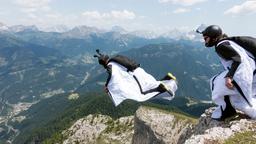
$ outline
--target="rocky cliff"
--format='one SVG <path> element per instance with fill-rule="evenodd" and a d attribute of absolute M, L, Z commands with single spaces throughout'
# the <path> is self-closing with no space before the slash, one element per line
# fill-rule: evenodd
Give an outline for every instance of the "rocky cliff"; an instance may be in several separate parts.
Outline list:
<path fill-rule="evenodd" d="M 140 107 L 136 112 L 134 119 L 135 123 L 134 128 L 135 133 L 134 131 L 133 139 L 132 143 L 137 144 L 156 144 L 154 143 L 163 144 L 165 143 L 170 144 L 183 143 L 187 136 L 187 133 L 191 133 L 192 128 L 196 121 L 196 120 L 186 116 L 180 114 L 172 113 L 165 111 L 153 108 L 147 107 Z"/>
<path fill-rule="evenodd" d="M 256 121 L 251 119 L 240 113 L 235 117 L 233 117 L 224 121 L 220 121 L 212 120 L 210 116 L 214 108 L 207 109 L 198 120 L 184 115 L 165 111 L 150 107 L 146 107 L 142 106 L 137 110 L 135 116 L 124 117 L 116 120 L 114 120 L 108 116 L 98 115 L 90 115 L 76 122 L 72 127 L 62 133 L 68 138 L 64 142 L 65 144 L 72 143 L 119 143 L 148 144 L 207 144 L 230 143 L 255 143 L 256 139 Z"/>
<path fill-rule="evenodd" d="M 206 110 L 204 114 L 203 113 L 199 119 L 198 124 L 194 127 L 192 135 L 185 142 L 185 144 L 208 144 L 229 143 L 256 143 L 256 121 L 249 118 L 240 112 L 238 112 L 238 115 L 231 118 L 227 119 L 224 121 L 218 121 L 211 119 L 211 114 L 215 108 L 211 108 Z"/>
<path fill-rule="evenodd" d="M 78 144 L 93 143 L 101 144 L 108 143 L 120 143 L 124 144 L 131 143 L 132 138 L 133 134 L 133 128 L 134 124 L 133 120 L 133 116 L 125 117 L 115 120 L 108 116 L 102 115 L 90 115 L 77 121 L 72 127 L 67 130 L 63 132 L 64 137 L 68 137 L 67 138 L 63 143 L 64 144 L 71 144 L 69 143 L 75 144 L 80 143 Z"/>

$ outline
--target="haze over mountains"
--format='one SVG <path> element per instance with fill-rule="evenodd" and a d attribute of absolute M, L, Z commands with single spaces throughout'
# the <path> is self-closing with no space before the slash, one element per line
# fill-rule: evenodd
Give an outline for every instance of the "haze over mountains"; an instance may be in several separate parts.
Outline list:
<path fill-rule="evenodd" d="M 66 98 L 70 93 L 77 90 L 78 93 L 86 96 L 86 92 L 102 91 L 102 86 L 106 78 L 105 70 L 98 65 L 97 61 L 93 56 L 96 49 L 100 49 L 103 53 L 111 55 L 116 54 L 123 54 L 136 60 L 148 72 L 157 78 L 162 78 L 167 72 L 171 72 L 178 78 L 179 84 L 179 89 L 177 92 L 177 97 L 188 97 L 198 101 L 203 100 L 210 100 L 208 79 L 220 69 L 216 56 L 203 46 L 202 43 L 197 41 L 197 36 L 194 32 L 184 33 L 177 30 L 160 35 L 150 32 L 139 31 L 133 32 L 128 32 L 122 28 L 117 26 L 113 27 L 112 30 L 102 30 L 94 27 L 82 26 L 78 26 L 71 29 L 64 26 L 51 28 L 43 31 L 35 26 L 7 26 L 0 23 L 0 102 L 0 139 L 13 141 L 23 128 L 18 125 L 24 120 L 27 127 L 26 120 L 33 120 L 32 112 L 50 106 L 49 102 L 41 103 L 44 99 L 51 99 L 52 96 L 62 97 L 57 101 L 60 108 L 68 107 L 69 102 Z M 50 116 L 44 111 L 38 111 L 38 115 Z M 20 112 L 27 110 L 26 115 Z M 35 118 L 39 121 L 44 117 Z M 54 119 L 53 111 L 51 118 Z M 12 123 L 18 119 L 18 122 Z"/>
<path fill-rule="evenodd" d="M 98 28 L 94 27 L 82 26 L 70 27 L 63 25 L 57 25 L 49 27 L 38 28 L 37 26 L 33 25 L 27 26 L 21 25 L 17 25 L 9 26 L 5 24 L 0 22 L 0 31 L 18 32 L 27 31 L 36 31 L 49 32 L 53 32 L 62 33 L 72 31 L 77 31 L 81 32 L 90 33 L 95 32 L 93 33 L 112 32 L 117 32 L 123 34 L 129 34 L 144 38 L 151 39 L 155 38 L 160 37 L 175 39 L 181 39 L 194 40 L 198 41 L 202 39 L 201 38 L 194 30 L 189 31 L 185 30 L 174 29 L 170 31 L 168 31 L 164 33 L 157 33 L 153 31 L 155 30 L 149 31 L 145 30 L 129 31 L 126 30 L 119 26 L 113 26 L 112 29 L 108 30 Z"/>

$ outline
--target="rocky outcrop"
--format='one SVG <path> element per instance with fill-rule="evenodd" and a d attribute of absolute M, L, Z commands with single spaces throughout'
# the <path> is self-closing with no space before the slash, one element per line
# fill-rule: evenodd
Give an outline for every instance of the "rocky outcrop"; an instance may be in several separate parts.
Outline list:
<path fill-rule="evenodd" d="M 248 118 L 244 114 L 240 113 L 239 112 L 237 116 L 224 120 L 226 121 L 218 121 L 211 119 L 211 115 L 214 109 L 215 108 L 211 108 L 206 110 L 204 114 L 202 114 L 197 125 L 194 127 L 192 136 L 185 141 L 185 144 L 214 144 L 223 143 L 231 138 L 235 138 L 237 134 L 242 134 L 247 132 L 251 132 L 254 133 L 254 141 L 256 138 L 256 121 Z M 250 140 L 246 142 L 250 143 Z"/>
<path fill-rule="evenodd" d="M 68 137 L 67 138 L 63 143 L 64 144 L 75 144 L 79 143 L 83 144 L 88 143 L 96 143 L 100 144 L 105 143 L 114 143 L 112 142 L 126 144 L 131 143 L 132 138 L 133 134 L 133 116 L 125 117 L 115 120 L 108 116 L 100 115 L 90 115 L 77 121 L 72 127 L 67 130 L 63 132 L 64 137 Z"/>
<path fill-rule="evenodd" d="M 195 124 L 196 120 L 185 116 L 180 114 L 172 113 L 165 111 L 153 108 L 145 107 L 140 107 L 137 111 L 135 117 L 135 127 L 134 125 L 135 130 L 133 138 L 133 144 L 156 144 L 154 143 L 161 144 L 172 144 L 183 143 L 190 132 L 191 134 L 192 126 Z"/>
<path fill-rule="evenodd" d="M 133 141 L 134 144 L 179 144 L 183 143 L 188 144 L 218 144 L 231 141 L 229 139 L 238 139 L 238 142 L 242 141 L 239 136 L 245 139 L 246 143 L 255 143 L 256 137 L 256 121 L 248 118 L 248 117 L 241 113 L 234 117 L 221 121 L 214 120 L 210 117 L 214 109 L 215 108 L 210 108 L 205 111 L 201 116 L 196 124 L 192 118 L 179 114 L 172 113 L 152 108 L 142 107 L 137 110 L 134 120 L 135 121 Z M 231 143 L 237 143 L 236 141 Z"/>

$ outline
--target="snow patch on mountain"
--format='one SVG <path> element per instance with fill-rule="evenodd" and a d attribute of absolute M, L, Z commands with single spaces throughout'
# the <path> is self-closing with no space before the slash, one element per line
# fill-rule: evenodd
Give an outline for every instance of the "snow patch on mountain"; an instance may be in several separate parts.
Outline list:
<path fill-rule="evenodd" d="M 52 32 L 63 33 L 68 31 L 72 29 L 71 28 L 67 26 L 63 25 L 55 25 L 57 26 L 45 27 L 40 28 L 39 27 L 40 31 L 48 32 Z"/>
<path fill-rule="evenodd" d="M 16 33 L 19 32 L 25 31 L 29 31 L 33 32 L 34 31 L 38 31 L 38 28 L 34 25 L 28 26 L 20 25 L 17 25 L 9 27 L 9 31 Z"/>
<path fill-rule="evenodd" d="M 0 31 L 4 31 L 8 30 L 8 26 L 7 26 L 3 23 L 0 22 Z"/>

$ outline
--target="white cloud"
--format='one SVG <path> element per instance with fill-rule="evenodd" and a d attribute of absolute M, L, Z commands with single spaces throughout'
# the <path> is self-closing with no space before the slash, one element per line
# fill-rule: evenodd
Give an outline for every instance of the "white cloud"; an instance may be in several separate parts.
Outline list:
<path fill-rule="evenodd" d="M 4 15 L 5 13 L 4 12 L 0 10 L 0 15 Z"/>
<path fill-rule="evenodd" d="M 60 19 L 62 16 L 59 14 L 47 14 L 45 15 L 47 18 L 56 19 Z"/>
<path fill-rule="evenodd" d="M 83 16 L 94 19 L 101 19 L 102 18 L 104 14 L 103 15 L 101 14 L 97 11 L 87 11 L 81 14 L 83 15 Z"/>
<path fill-rule="evenodd" d="M 35 15 L 36 14 L 30 13 L 28 15 L 29 18 L 36 19 L 39 17 Z"/>
<path fill-rule="evenodd" d="M 51 23 L 50 19 L 49 21 L 47 19 L 48 17 L 46 16 L 52 14 L 56 13 L 52 11 L 50 7 L 50 4 L 52 0 L 13 0 L 13 4 L 14 4 L 19 7 L 18 8 L 22 14 L 24 16 L 19 20 L 22 21 L 24 23 L 26 23 L 28 25 L 35 25 L 33 24 L 39 25 L 44 23 L 44 21 L 46 21 Z"/>
<path fill-rule="evenodd" d="M 133 19 L 137 16 L 134 14 L 135 13 L 130 11 L 124 10 L 122 11 L 111 11 L 111 16 L 112 16 L 117 19 L 121 18 L 122 19 Z"/>
<path fill-rule="evenodd" d="M 18 5 L 23 6 L 21 7 L 32 8 L 38 8 L 47 7 L 51 1 L 52 0 L 17 0 L 14 2 Z"/>
<path fill-rule="evenodd" d="M 174 14 L 185 13 L 190 11 L 190 9 L 184 8 L 179 8 L 173 11 Z"/>
<path fill-rule="evenodd" d="M 208 0 L 157 0 L 161 3 L 169 3 L 182 5 L 186 6 L 190 6 L 198 3 L 200 3 Z"/>
<path fill-rule="evenodd" d="M 25 13 L 32 13 L 37 11 L 37 9 L 35 8 L 22 8 L 21 11 Z"/>
<path fill-rule="evenodd" d="M 81 14 L 85 17 L 89 19 L 97 19 L 95 20 L 104 19 L 108 19 L 112 20 L 110 19 L 119 20 L 131 20 L 136 18 L 136 17 L 135 13 L 127 10 L 120 11 L 116 11 L 114 10 L 108 13 L 101 13 L 97 11 L 87 11 Z"/>
<path fill-rule="evenodd" d="M 63 14 L 59 12 L 51 10 L 51 11 L 44 13 L 38 13 L 40 12 L 32 13 L 27 13 L 26 17 L 22 17 L 23 23 L 24 23 L 28 24 L 26 25 L 33 25 L 35 24 L 40 27 L 47 27 L 55 25 L 65 25 L 71 27 L 73 27 L 79 25 L 83 25 L 99 27 L 104 29 L 107 28 L 107 29 L 112 27 L 113 25 L 117 25 L 131 27 L 132 23 L 138 23 L 139 20 L 144 19 L 139 16 L 137 16 L 134 12 L 126 10 L 122 10 L 118 11 L 114 10 L 108 12 L 90 11 L 86 11 L 79 15 L 80 14 Z"/>
<path fill-rule="evenodd" d="M 27 13 L 34 13 L 39 11 L 44 12 L 50 11 L 50 9 L 51 9 L 49 5 L 51 1 L 52 0 L 15 0 L 14 3 L 21 8 L 21 11 Z"/>
<path fill-rule="evenodd" d="M 239 5 L 236 5 L 229 9 L 224 12 L 224 14 L 242 14 L 255 13 L 256 11 L 256 1 L 254 0 L 251 0 L 247 1 Z"/>
<path fill-rule="evenodd" d="M 195 10 L 200 11 L 201 11 L 201 8 L 195 8 Z"/>

